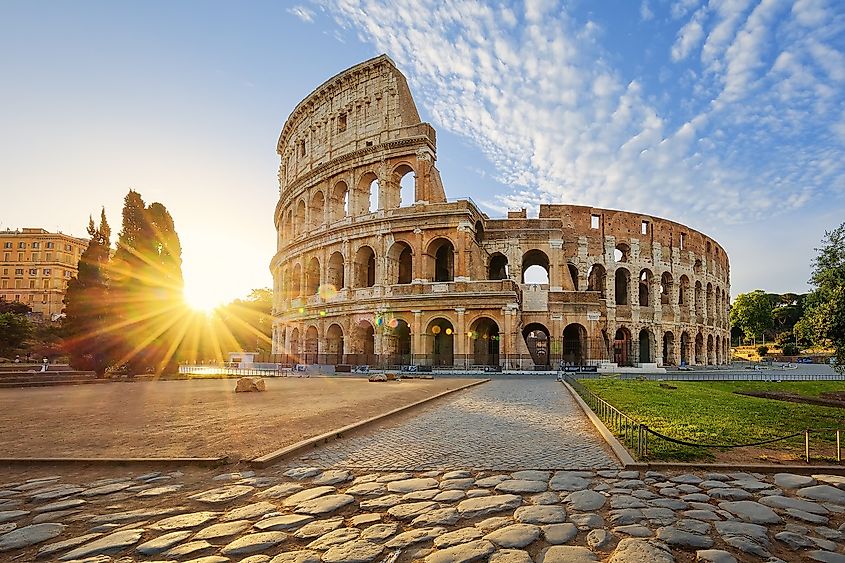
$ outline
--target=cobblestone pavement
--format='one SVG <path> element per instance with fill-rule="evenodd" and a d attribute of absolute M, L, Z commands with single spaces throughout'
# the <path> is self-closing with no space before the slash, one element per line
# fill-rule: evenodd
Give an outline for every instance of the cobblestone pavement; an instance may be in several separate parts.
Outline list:
<path fill-rule="evenodd" d="M 480 561 L 522 563 L 588 562 L 641 563 L 768 561 L 845 561 L 845 478 L 830 475 L 652 472 L 610 470 L 487 472 L 470 471 L 386 472 L 277 466 L 255 473 L 200 470 L 141 474 L 122 468 L 68 472 L 68 478 L 39 469 L 0 474 L 0 561 L 70 561 L 98 563 L 143 561 L 209 563 L 367 563 L 434 563 Z"/>
<path fill-rule="evenodd" d="M 334 441 L 307 454 L 297 461 L 307 465 L 326 467 L 414 470 L 459 468 L 512 470 L 525 469 L 586 469 L 619 467 L 618 461 L 563 385 L 551 378 L 498 378 L 438 401 L 424 411 L 393 421 L 389 420 L 375 430 Z"/>

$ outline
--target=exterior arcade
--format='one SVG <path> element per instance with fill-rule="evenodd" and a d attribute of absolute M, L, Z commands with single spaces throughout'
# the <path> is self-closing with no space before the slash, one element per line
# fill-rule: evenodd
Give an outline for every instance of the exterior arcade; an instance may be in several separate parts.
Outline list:
<path fill-rule="evenodd" d="M 729 261 L 722 247 L 711 238 L 676 222 L 636 213 L 570 205 L 541 205 L 538 218 L 528 218 L 525 209 L 508 213 L 508 218 L 488 218 L 470 199 L 448 201 L 436 166 L 436 133 L 430 124 L 422 123 L 404 76 L 384 54 L 346 70 L 321 85 L 292 111 L 278 141 L 280 196 L 274 215 L 278 248 L 270 266 L 274 278 L 273 353 L 283 362 L 315 364 L 424 365 L 468 367 L 499 364 L 507 369 L 612 363 L 622 366 L 701 364 L 723 364 L 729 360 Z M 528 268 L 540 272 L 546 284 L 524 279 Z"/>

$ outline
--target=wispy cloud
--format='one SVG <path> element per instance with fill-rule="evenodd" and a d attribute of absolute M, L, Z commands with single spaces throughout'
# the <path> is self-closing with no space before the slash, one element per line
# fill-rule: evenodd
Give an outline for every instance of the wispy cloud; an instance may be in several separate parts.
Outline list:
<path fill-rule="evenodd" d="M 327 5 L 338 23 L 392 56 L 410 77 L 417 95 L 437 126 L 467 137 L 482 149 L 511 191 L 488 205 L 492 209 L 556 202 L 602 205 L 667 215 L 680 219 L 735 221 L 763 217 L 801 207 L 822 193 L 845 193 L 845 166 L 840 119 L 845 102 L 841 85 L 845 66 L 831 39 L 843 33 L 823 3 L 804 0 L 792 4 L 783 0 L 713 0 L 708 3 L 686 0 L 671 4 L 668 21 L 676 27 L 674 44 L 666 47 L 666 62 L 678 61 L 678 93 L 686 102 L 669 106 L 673 98 L 652 95 L 644 77 L 626 75 L 612 65 L 600 21 L 579 17 L 551 1 L 531 0 L 522 11 L 473 0 L 333 0 Z"/>

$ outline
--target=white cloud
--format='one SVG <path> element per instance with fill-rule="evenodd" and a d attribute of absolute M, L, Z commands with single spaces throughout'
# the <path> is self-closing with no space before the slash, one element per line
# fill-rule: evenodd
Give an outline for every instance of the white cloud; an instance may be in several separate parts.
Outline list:
<path fill-rule="evenodd" d="M 330 6 L 338 22 L 357 30 L 362 39 L 389 53 L 410 78 L 418 103 L 427 110 L 435 125 L 470 139 L 489 159 L 499 180 L 512 187 L 511 192 L 482 202 L 492 210 L 560 202 L 633 209 L 689 221 L 731 222 L 769 216 L 802 207 L 825 190 L 845 190 L 845 166 L 840 142 L 845 131 L 845 120 L 839 120 L 843 99 L 839 70 L 844 70 L 828 36 L 815 30 L 795 31 L 799 23 L 785 0 L 713 0 L 704 6 L 692 1 L 677 3 L 672 13 L 692 14 L 677 33 L 673 56 L 684 61 L 701 45 L 702 72 L 680 67 L 678 81 L 693 102 L 679 116 L 670 96 L 654 97 L 637 77 L 624 77 L 607 61 L 614 60 L 602 47 L 603 31 L 600 21 L 579 21 L 551 1 L 532 1 L 523 12 L 491 6 L 480 0 L 335 0 Z M 802 135 L 823 136 L 828 139 L 820 147 L 803 142 Z M 839 104 L 840 111 L 832 121 L 828 113 Z M 460 194 L 460 186 L 446 189 Z"/>
<path fill-rule="evenodd" d="M 304 22 L 308 23 L 312 23 L 314 20 L 314 12 L 308 8 L 302 5 L 297 5 L 287 9 L 287 12 L 295 16 Z"/>

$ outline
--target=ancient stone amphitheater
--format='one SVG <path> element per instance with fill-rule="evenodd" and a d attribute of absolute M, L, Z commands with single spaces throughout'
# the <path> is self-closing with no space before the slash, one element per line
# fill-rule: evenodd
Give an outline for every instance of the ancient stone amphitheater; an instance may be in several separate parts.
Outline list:
<path fill-rule="evenodd" d="M 290 362 L 312 364 L 474 366 L 539 369 L 561 365 L 586 366 L 614 363 L 620 366 L 723 364 L 729 359 L 729 262 L 723 248 L 708 236 L 675 222 L 638 213 L 564 204 L 540 206 L 538 218 L 528 218 L 525 210 L 511 211 L 506 218 L 490 218 L 469 199 L 448 200 L 436 166 L 436 130 L 421 120 L 404 76 L 387 56 L 378 56 L 332 77 L 299 103 L 286 122 L 278 142 L 280 197 L 274 215 L 278 236 L 271 269 L 274 278 L 273 353 Z"/>

